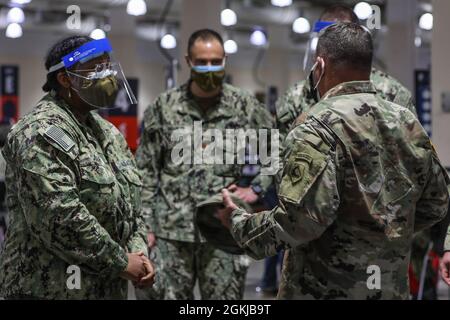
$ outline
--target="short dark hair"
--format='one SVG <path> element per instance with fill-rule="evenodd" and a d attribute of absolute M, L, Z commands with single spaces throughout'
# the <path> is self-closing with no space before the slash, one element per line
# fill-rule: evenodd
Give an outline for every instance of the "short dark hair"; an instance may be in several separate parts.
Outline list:
<path fill-rule="evenodd" d="M 93 39 L 87 36 L 82 36 L 79 35 L 66 38 L 59 41 L 50 49 L 46 57 L 45 62 L 45 67 L 47 71 L 53 66 L 61 62 L 63 57 L 79 47 Z M 58 91 L 60 86 L 57 80 L 57 75 L 60 70 L 55 71 L 47 74 L 47 79 L 46 83 L 42 87 L 43 91 L 48 92 L 53 90 Z"/>
<path fill-rule="evenodd" d="M 371 35 L 368 30 L 356 23 L 344 23 L 340 22 L 326 28 L 320 36 L 317 47 L 317 55 L 327 59 L 334 65 L 339 67 L 341 66 L 356 69 L 360 71 L 366 71 L 370 72 L 372 64 L 373 54 L 373 44 Z"/>
<path fill-rule="evenodd" d="M 359 19 L 355 13 L 354 13 L 353 9 L 347 6 L 343 5 L 334 5 L 330 7 L 329 7 L 323 11 L 320 17 L 320 20 L 327 21 L 332 21 L 343 22 L 347 20 L 348 20 L 353 23 L 360 23 Z"/>
<path fill-rule="evenodd" d="M 192 48 L 197 40 L 207 41 L 210 40 L 218 40 L 222 47 L 224 46 L 224 42 L 222 36 L 217 32 L 213 30 L 209 29 L 200 29 L 191 34 L 191 35 L 188 41 L 188 45 L 187 52 L 190 57 Z"/>

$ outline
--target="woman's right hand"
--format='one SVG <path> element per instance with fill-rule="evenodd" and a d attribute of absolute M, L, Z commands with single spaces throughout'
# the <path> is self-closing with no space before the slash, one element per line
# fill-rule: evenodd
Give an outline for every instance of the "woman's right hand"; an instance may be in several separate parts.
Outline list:
<path fill-rule="evenodd" d="M 137 253 L 127 253 L 128 259 L 128 264 L 126 270 L 121 273 L 121 277 L 127 280 L 130 280 L 134 282 L 137 282 L 143 277 L 147 274 L 147 269 L 145 265 L 145 260 L 143 259 L 143 255 L 142 251 Z"/>

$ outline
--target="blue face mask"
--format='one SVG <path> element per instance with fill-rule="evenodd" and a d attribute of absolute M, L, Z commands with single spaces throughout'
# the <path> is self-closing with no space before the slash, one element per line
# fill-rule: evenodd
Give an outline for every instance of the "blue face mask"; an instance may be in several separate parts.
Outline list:
<path fill-rule="evenodd" d="M 323 60 L 320 60 L 322 69 L 322 72 L 316 84 L 314 81 L 314 71 L 320 62 L 318 60 L 313 66 L 310 72 L 308 79 L 310 83 L 311 90 L 311 94 L 314 99 L 316 103 L 320 101 L 321 97 L 320 98 L 320 93 L 318 89 L 319 84 L 322 79 L 324 72 L 325 64 Z"/>
<path fill-rule="evenodd" d="M 220 72 L 224 70 L 224 66 L 223 65 L 217 66 L 201 65 L 199 66 L 192 66 L 192 70 L 193 70 L 198 73 L 219 72 Z"/>

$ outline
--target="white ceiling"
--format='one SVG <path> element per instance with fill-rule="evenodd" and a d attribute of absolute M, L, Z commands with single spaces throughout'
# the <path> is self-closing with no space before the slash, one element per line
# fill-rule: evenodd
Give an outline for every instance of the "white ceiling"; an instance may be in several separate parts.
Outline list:
<path fill-rule="evenodd" d="M 10 53 L 19 48 L 22 52 L 39 51 L 44 50 L 34 45 L 38 43 L 43 44 L 58 39 L 75 32 L 64 27 L 67 16 L 66 10 L 69 5 L 75 4 L 80 7 L 83 21 L 81 31 L 75 31 L 78 33 L 89 34 L 90 31 L 107 23 L 111 26 L 110 35 L 126 35 L 135 34 L 139 39 L 144 53 L 155 53 L 159 60 L 161 56 L 157 51 L 156 41 L 161 35 L 161 30 L 156 23 L 159 19 L 167 0 L 146 0 L 148 11 L 146 16 L 135 18 L 126 14 L 126 8 L 127 0 L 34 0 L 24 7 L 27 19 L 24 25 L 24 35 L 21 41 L 6 39 L 3 32 L 6 27 L 6 16 L 9 0 L 0 0 L 0 34 L 0 42 L 15 44 L 11 46 L 0 46 L 0 53 Z M 238 25 L 230 29 L 230 32 L 224 32 L 225 36 L 231 35 L 238 43 L 241 56 L 250 51 L 254 57 L 256 49 L 252 48 L 248 40 L 250 30 L 252 26 L 259 25 L 268 28 L 270 45 L 274 47 L 283 49 L 298 55 L 304 52 L 308 35 L 301 36 L 295 35 L 291 32 L 291 24 L 300 14 L 308 19 L 313 23 L 319 16 L 324 7 L 337 3 L 335 0 L 316 0 L 304 1 L 294 0 L 294 4 L 287 8 L 277 8 L 270 5 L 270 0 L 230 0 L 231 7 L 238 15 Z M 191 1 L 189 0 L 174 0 L 173 5 L 167 18 L 167 23 L 173 33 L 177 35 L 181 11 L 181 1 Z M 430 9 L 429 0 L 419 0 L 422 10 Z M 368 1 L 377 4 L 383 7 L 385 0 Z M 356 0 L 338 1 L 352 5 L 359 1 Z M 429 35 L 425 36 L 424 43 L 429 42 Z M 378 35 L 383 35 L 383 29 Z"/>

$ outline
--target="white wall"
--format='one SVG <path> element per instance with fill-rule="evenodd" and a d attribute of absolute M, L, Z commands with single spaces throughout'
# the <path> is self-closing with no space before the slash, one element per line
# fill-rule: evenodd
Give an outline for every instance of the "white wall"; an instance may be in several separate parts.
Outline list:
<path fill-rule="evenodd" d="M 441 106 L 442 100 L 440 95 L 444 92 L 450 92 L 450 66 L 449 59 L 450 46 L 449 35 L 450 23 L 448 17 L 450 10 L 450 1 L 446 0 L 434 0 L 433 5 L 434 25 L 432 39 L 432 77 L 433 107 L 432 111 L 433 141 L 442 161 L 445 166 L 450 166 L 450 149 L 449 140 L 450 134 L 449 129 L 450 117 L 450 113 L 444 113 Z"/>

